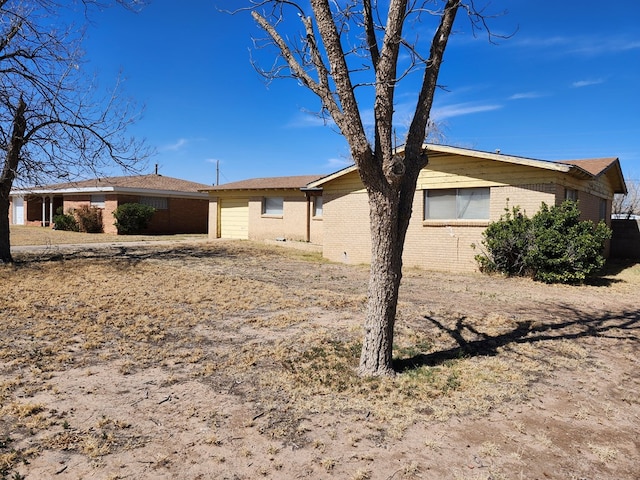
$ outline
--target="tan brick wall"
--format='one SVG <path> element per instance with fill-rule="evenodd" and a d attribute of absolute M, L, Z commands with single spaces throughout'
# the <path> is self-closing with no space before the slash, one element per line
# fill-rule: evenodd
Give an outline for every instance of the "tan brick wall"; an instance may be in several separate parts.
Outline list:
<path fill-rule="evenodd" d="M 446 271 L 473 271 L 478 268 L 474 258 L 480 250 L 483 232 L 489 222 L 467 221 L 423 221 L 424 201 L 424 190 L 417 190 L 414 198 L 412 218 L 407 232 L 403 260 L 405 266 Z M 330 260 L 355 264 L 370 263 L 370 250 L 369 213 L 367 196 L 365 192 L 347 194 L 343 193 L 330 193 L 325 191 L 324 222 L 326 231 L 323 248 L 323 255 Z M 539 185 L 503 186 L 491 187 L 490 214 L 490 221 L 497 220 L 505 213 L 504 207 L 518 205 L 530 215 L 536 212 L 543 201 L 550 205 L 554 204 L 556 187 L 552 183 Z"/>
<path fill-rule="evenodd" d="M 309 242 L 318 245 L 323 245 L 324 235 L 324 223 L 323 217 L 318 217 L 316 218 L 312 217 L 310 221 L 310 235 Z"/>
<path fill-rule="evenodd" d="M 249 198 L 249 238 L 256 240 L 271 240 L 279 238 L 296 241 L 307 241 L 307 219 L 308 203 L 303 193 L 299 191 L 290 192 L 284 191 L 282 192 L 267 192 L 263 195 L 254 195 Z M 261 214 L 264 196 L 277 197 L 283 197 L 283 214 L 275 216 Z"/>
<path fill-rule="evenodd" d="M 542 184 L 510 185 L 491 188 L 491 204 L 490 219 L 493 221 L 497 220 L 505 213 L 505 209 L 510 210 L 517 206 L 530 217 L 537 212 L 543 202 L 550 206 L 556 204 L 557 200 L 557 191 L 562 190 L 561 196 L 565 195 L 563 189 L 552 183 L 546 183 Z"/>
<path fill-rule="evenodd" d="M 370 238 L 368 201 L 366 192 L 350 193 L 330 193 L 325 190 L 324 195 L 323 218 L 324 231 L 323 256 L 333 261 L 355 264 L 370 263 Z"/>

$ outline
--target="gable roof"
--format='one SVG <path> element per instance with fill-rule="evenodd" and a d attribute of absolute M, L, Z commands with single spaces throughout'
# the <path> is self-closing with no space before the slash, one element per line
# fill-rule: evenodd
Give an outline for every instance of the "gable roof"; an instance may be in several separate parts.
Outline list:
<path fill-rule="evenodd" d="M 246 190 L 293 189 L 298 190 L 304 187 L 308 184 L 322 178 L 322 175 L 302 175 L 300 176 L 271 177 L 255 178 L 214 186 L 210 186 L 203 190 L 209 192 L 237 190 Z"/>
<path fill-rule="evenodd" d="M 626 184 L 618 158 L 611 157 L 609 158 L 600 158 L 576 160 L 564 160 L 560 162 L 578 167 L 584 169 L 596 178 L 611 172 L 612 179 L 616 184 L 615 193 L 620 194 L 627 194 L 627 189 Z"/>
<path fill-rule="evenodd" d="M 63 194 L 86 193 L 135 193 L 163 195 L 167 196 L 206 197 L 201 191 L 209 185 L 156 174 L 109 177 L 54 184 L 20 189 L 10 192 L 14 194 Z"/>
<path fill-rule="evenodd" d="M 538 168 L 565 173 L 584 179 L 595 178 L 606 173 L 612 169 L 616 169 L 614 176 L 616 180 L 614 187 L 616 193 L 626 193 L 626 186 L 618 159 L 613 157 L 609 158 L 585 159 L 561 161 L 556 162 L 502 154 L 495 152 L 487 152 L 443 145 L 425 144 L 424 148 L 430 157 L 453 155 L 466 156 Z M 318 188 L 330 181 L 357 170 L 357 165 L 352 165 L 308 184 L 307 188 Z M 399 153 L 403 153 L 403 149 L 399 148 Z"/>

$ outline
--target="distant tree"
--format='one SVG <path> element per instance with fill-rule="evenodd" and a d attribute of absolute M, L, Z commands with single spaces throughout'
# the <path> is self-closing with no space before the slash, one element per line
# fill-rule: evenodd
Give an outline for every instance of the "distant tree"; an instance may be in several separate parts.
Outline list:
<path fill-rule="evenodd" d="M 321 101 L 323 114 L 330 116 L 348 143 L 351 155 L 368 194 L 372 252 L 364 335 L 359 371 L 362 376 L 393 375 L 392 350 L 399 288 L 402 275 L 402 254 L 419 172 L 429 162 L 423 145 L 431 122 L 430 114 L 445 49 L 458 11 L 466 13 L 474 29 L 486 27 L 485 18 L 471 0 L 390 0 L 386 1 L 366 0 L 333 1 L 329 0 L 250 0 L 250 9 L 255 20 L 268 36 L 265 42 L 276 47 L 280 58 L 271 69 L 260 71 L 269 79 L 289 77 L 311 90 Z M 403 121 L 394 118 L 396 88 L 404 78 L 415 75 L 421 77 L 421 84 L 415 93 L 415 108 L 407 130 L 403 149 L 398 151 L 395 139 L 396 122 Z M 374 125 L 371 132 L 366 131 L 363 114 L 366 110 L 373 112 Z M 300 34 L 295 36 L 285 21 L 293 19 L 299 21 Z M 426 44 L 421 37 L 433 31 L 430 43 Z M 435 29 L 429 24 L 436 18 Z"/>
<path fill-rule="evenodd" d="M 628 193 L 625 195 L 615 195 L 612 206 L 612 213 L 619 216 L 619 217 L 628 219 L 633 217 L 635 215 L 640 215 L 640 180 L 630 180 L 626 182 Z"/>
<path fill-rule="evenodd" d="M 132 105 L 122 97 L 117 86 L 103 98 L 99 97 L 92 79 L 85 74 L 82 68 L 82 30 L 66 22 L 63 13 L 69 14 L 75 5 L 87 12 L 104 7 L 109 3 L 118 4 L 130 9 L 138 9 L 142 3 L 138 0 L 90 0 L 62 3 L 51 0 L 0 0 L 0 262 L 11 262 L 9 227 L 9 193 L 17 177 L 23 183 L 37 184 L 53 179 L 70 179 L 98 173 L 107 165 L 114 162 L 124 167 L 132 167 L 143 155 L 142 145 L 124 136 L 126 129 L 136 117 L 136 112 L 131 111 Z"/>

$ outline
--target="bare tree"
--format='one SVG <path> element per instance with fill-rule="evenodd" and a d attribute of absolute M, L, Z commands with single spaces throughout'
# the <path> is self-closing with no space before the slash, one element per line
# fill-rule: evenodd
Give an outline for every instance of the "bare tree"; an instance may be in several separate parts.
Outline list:
<path fill-rule="evenodd" d="M 640 215 L 640 180 L 629 180 L 626 182 L 627 188 L 627 195 L 615 195 L 612 206 L 612 213 L 620 218 L 630 219 Z"/>
<path fill-rule="evenodd" d="M 445 49 L 459 10 L 467 14 L 473 29 L 485 28 L 485 16 L 473 7 L 473 0 L 390 0 L 385 2 L 374 0 L 251 0 L 249 8 L 255 20 L 267 35 L 266 43 L 276 45 L 279 59 L 271 69 L 261 71 L 269 79 L 291 77 L 314 92 L 321 101 L 323 112 L 331 117 L 349 144 L 350 152 L 368 194 L 372 251 L 368 298 L 359 373 L 364 376 L 393 375 L 392 350 L 398 293 L 402 275 L 402 254 L 419 172 L 427 165 L 428 159 L 423 144 L 431 122 L 430 113 Z M 416 106 L 407 130 L 404 149 L 398 150 L 394 140 L 394 95 L 401 80 L 415 74 L 421 75 L 421 84 L 416 93 Z M 367 132 L 362 115 L 362 104 L 367 97 L 372 99 L 375 123 L 371 132 Z M 420 34 L 428 31 L 428 21 L 435 18 L 437 23 L 429 46 L 423 46 Z M 294 37 L 285 20 L 300 20 L 300 35 Z M 415 38 L 408 38 L 412 27 Z M 401 60 L 401 52 L 410 60 Z"/>
<path fill-rule="evenodd" d="M 0 161 L 0 262 L 11 262 L 9 227 L 9 194 L 15 181 L 33 184 L 62 179 L 66 181 L 97 173 L 114 162 L 126 168 L 131 167 L 144 155 L 142 144 L 124 136 L 127 128 L 137 116 L 131 109 L 131 103 L 121 97 L 117 87 L 100 97 L 92 78 L 83 72 L 81 44 L 83 31 L 70 24 L 65 26 L 61 14 L 64 8 L 70 8 L 73 4 L 62 5 L 50 0 L 0 0 L 0 151 L 3 155 Z M 106 6 L 104 2 L 85 0 L 74 5 L 84 6 L 85 12 Z M 135 9 L 142 4 L 137 0 L 113 0 L 128 8 Z"/>

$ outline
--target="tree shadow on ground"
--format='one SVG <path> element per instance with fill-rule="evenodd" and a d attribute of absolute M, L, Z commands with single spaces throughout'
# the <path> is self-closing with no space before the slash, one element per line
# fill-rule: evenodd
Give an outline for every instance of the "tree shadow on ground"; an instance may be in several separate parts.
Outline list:
<path fill-rule="evenodd" d="M 225 257 L 229 258 L 239 256 L 238 251 L 223 245 L 207 248 L 200 244 L 190 244 L 168 245 L 161 246 L 157 245 L 129 245 L 95 246 L 88 244 L 80 247 L 51 246 L 38 252 L 24 252 L 14 255 L 14 263 L 16 267 L 36 263 L 59 262 L 77 259 L 94 260 L 101 260 L 105 259 L 124 262 L 130 265 L 134 265 L 144 260 L 155 259 L 175 260 L 201 258 Z"/>
<path fill-rule="evenodd" d="M 640 310 L 629 310 L 617 312 L 606 312 L 599 315 L 582 311 L 567 305 L 558 307 L 562 313 L 561 318 L 570 318 L 571 320 L 555 322 L 551 320 L 547 323 L 528 320 L 518 322 L 515 328 L 498 335 L 489 335 L 480 331 L 468 322 L 464 316 L 460 317 L 452 328 L 432 316 L 422 317 L 428 322 L 451 337 L 458 346 L 426 354 L 422 353 L 403 359 L 394 359 L 394 367 L 396 371 L 403 372 L 426 366 L 436 366 L 447 361 L 464 357 L 487 356 L 497 356 L 499 348 L 514 344 L 536 343 L 546 341 L 570 340 L 587 337 L 596 337 L 639 341 Z"/>
<path fill-rule="evenodd" d="M 624 282 L 624 280 L 609 278 L 610 277 L 615 277 L 623 271 L 632 268 L 640 262 L 632 259 L 623 259 L 617 258 L 615 259 L 609 259 L 598 275 L 587 279 L 585 283 L 592 286 L 609 286 L 615 283 L 619 283 Z"/>

